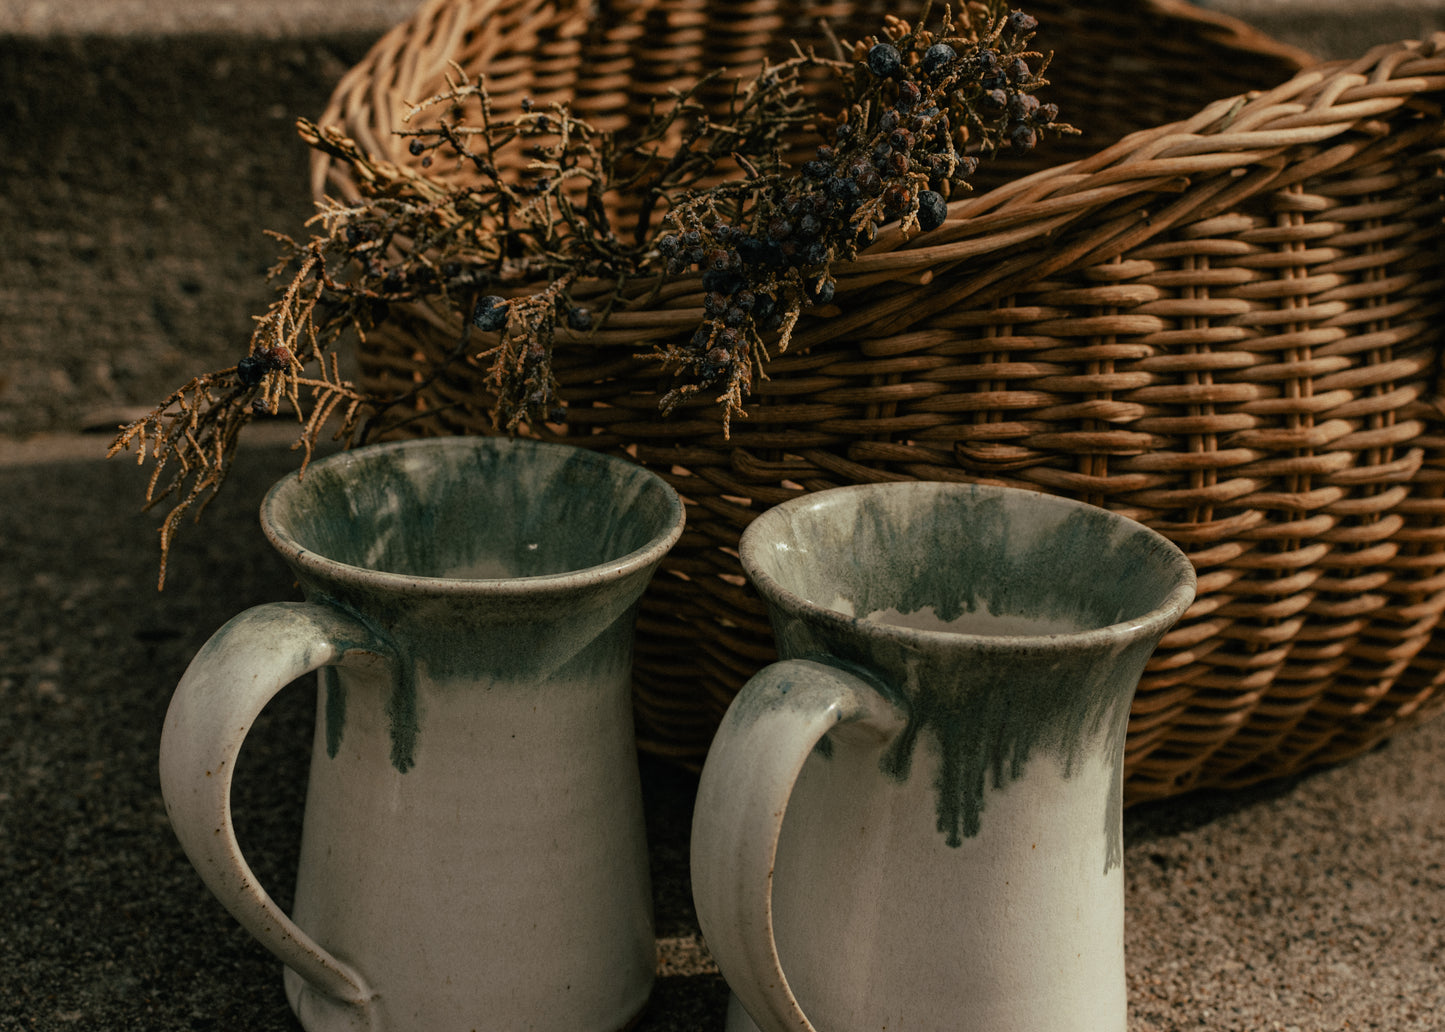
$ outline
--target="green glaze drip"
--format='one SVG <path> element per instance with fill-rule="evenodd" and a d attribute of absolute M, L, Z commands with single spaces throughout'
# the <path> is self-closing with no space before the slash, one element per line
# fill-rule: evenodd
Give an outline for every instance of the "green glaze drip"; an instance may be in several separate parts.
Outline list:
<path fill-rule="evenodd" d="M 951 848 L 980 833 L 988 794 L 1023 778 L 1032 763 L 1051 757 L 1067 779 L 1072 776 L 1084 754 L 1098 751 L 1113 758 L 1122 745 L 1124 725 L 1117 717 L 1127 713 L 1129 677 L 1137 674 L 1126 661 L 1119 670 L 1110 657 L 1061 670 L 1049 663 L 1042 667 L 1023 656 L 980 657 L 950 678 L 941 670 L 901 688 L 909 721 L 880 758 L 880 770 L 891 778 L 907 780 L 919 742 L 926 740 L 938 751 L 938 768 L 935 783 L 937 828 Z M 1110 850 L 1106 870 L 1122 857 L 1119 822 L 1106 813 L 1104 821 Z M 1111 798 L 1118 796 L 1119 784 L 1111 787 Z M 1117 813 L 1119 807 L 1110 803 L 1109 813 Z"/>
<path fill-rule="evenodd" d="M 324 667 L 321 672 L 325 693 L 325 724 L 326 748 L 328 757 L 335 758 L 339 751 L 346 718 L 346 693 L 335 670 L 330 667 Z"/>
<path fill-rule="evenodd" d="M 390 762 L 397 771 L 404 774 L 414 765 L 419 728 L 416 687 L 413 677 L 409 674 L 401 674 L 395 678 L 387 704 L 391 743 Z"/>
<path fill-rule="evenodd" d="M 1106 871 L 1122 862 L 1122 755 L 1130 698 L 1157 639 L 1150 635 L 1051 638 L 1061 626 L 1071 631 L 1102 628 L 1144 616 L 1169 593 L 1177 576 L 1157 554 L 1162 540 L 1123 525 L 1099 510 L 1048 505 L 986 492 L 959 492 L 921 504 L 901 493 L 868 495 L 833 512 L 806 512 L 772 533 L 781 544 L 758 559 L 761 569 L 788 590 L 830 610 L 850 615 L 925 613 L 967 635 L 969 614 L 1000 616 L 1049 627 L 1053 632 L 994 632 L 990 638 L 894 635 L 863 619 L 818 618 L 807 611 L 772 611 L 779 649 L 783 656 L 827 656 L 830 663 L 869 670 L 907 715 L 906 725 L 885 750 L 879 768 L 892 779 L 908 779 L 920 744 L 937 751 L 936 826 L 952 848 L 980 833 L 989 794 L 1023 778 L 1033 764 L 1050 757 L 1068 779 L 1086 758 L 1106 756 L 1114 768 L 1109 800 L 1101 800 L 1107 840 Z"/>

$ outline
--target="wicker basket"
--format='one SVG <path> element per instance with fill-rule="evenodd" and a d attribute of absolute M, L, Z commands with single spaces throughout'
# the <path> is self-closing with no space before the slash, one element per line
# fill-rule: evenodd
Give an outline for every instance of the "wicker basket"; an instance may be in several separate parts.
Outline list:
<path fill-rule="evenodd" d="M 1354 63 L 1303 70 L 1304 59 L 1236 24 L 1163 0 L 1084 8 L 1049 2 L 1029 5 L 1057 46 L 1054 99 L 1089 131 L 1059 163 L 953 203 L 946 226 L 908 242 L 888 234 L 840 276 L 835 304 L 808 316 L 726 441 L 710 399 L 662 420 L 655 406 L 666 381 L 635 349 L 690 333 L 700 317 L 700 290 L 687 283 L 645 309 L 621 312 L 559 365 L 574 443 L 626 453 L 663 474 L 688 499 L 689 528 L 645 600 L 635 661 L 639 734 L 645 748 L 695 764 L 732 694 L 773 653 L 764 608 L 742 578 L 734 550 L 742 528 L 763 509 L 801 492 L 870 480 L 984 480 L 1074 496 L 1133 516 L 1177 541 L 1198 565 L 1199 599 L 1158 651 L 1134 700 L 1126 751 L 1130 803 L 1202 786 L 1235 786 L 1351 756 L 1439 707 L 1445 648 L 1429 644 L 1445 604 L 1445 439 L 1434 391 L 1443 313 L 1445 40 L 1380 48 Z M 324 120 L 399 163 L 412 160 L 390 131 L 403 101 L 433 94 L 451 62 L 487 74 L 499 104 L 566 98 L 601 124 L 619 124 L 708 63 L 743 67 L 782 37 L 807 38 L 821 13 L 845 36 L 874 32 L 884 5 L 656 0 L 428 2 L 343 81 Z M 400 310 L 360 354 L 367 386 L 386 393 L 416 381 L 419 365 L 451 352 L 460 327 L 446 312 Z M 424 433 L 486 432 L 491 426 L 478 374 L 458 368 L 429 388 Z M 316 191 L 355 195 L 343 169 L 317 159 Z"/>

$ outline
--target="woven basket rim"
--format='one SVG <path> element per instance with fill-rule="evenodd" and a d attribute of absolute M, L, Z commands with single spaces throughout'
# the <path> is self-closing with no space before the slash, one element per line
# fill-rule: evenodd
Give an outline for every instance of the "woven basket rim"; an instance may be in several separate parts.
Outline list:
<path fill-rule="evenodd" d="M 388 77 L 377 73 L 384 66 L 406 74 L 413 83 L 439 84 L 454 67 L 449 58 L 465 35 L 480 28 L 488 15 L 508 5 L 511 0 L 424 0 L 410 17 L 391 28 L 373 45 L 363 59 L 347 71 L 339 81 L 324 112 L 317 121 L 320 126 L 347 127 L 362 146 L 376 156 L 389 151 L 370 130 L 374 119 L 365 116 L 381 112 L 388 93 L 395 95 L 394 112 L 420 100 L 422 96 L 406 96 L 382 85 Z M 1315 65 L 1319 60 L 1306 50 L 1273 38 L 1233 15 L 1196 6 L 1184 0 L 1132 0 L 1141 11 L 1189 25 L 1199 38 L 1231 49 L 1272 57 L 1303 70 Z M 325 195 L 335 159 L 319 150 L 311 155 L 311 193 L 317 200 Z"/>
<path fill-rule="evenodd" d="M 1426 40 L 1380 44 L 1357 58 L 1313 65 L 1273 88 L 1218 99 L 1186 119 L 1133 132 L 1087 158 L 1048 167 L 982 193 L 968 194 L 949 203 L 945 224 L 927 233 L 906 237 L 896 224 L 881 228 L 876 240 L 855 259 L 833 264 L 839 299 L 879 282 L 911 278 L 924 285 L 953 264 L 1005 252 L 1024 243 L 1055 235 L 1090 213 L 1127 198 L 1168 197 L 1180 193 L 1191 177 L 1269 164 L 1301 144 L 1322 143 L 1358 127 L 1363 120 L 1384 118 L 1423 91 L 1445 89 L 1445 32 Z M 649 298 L 647 306 L 615 308 L 599 327 L 582 333 L 558 326 L 557 344 L 631 348 L 701 321 L 703 316 L 701 278 L 693 273 L 670 278 L 659 292 L 657 278 L 637 278 L 623 301 Z M 804 351 L 824 337 L 847 331 L 848 319 L 835 304 L 822 310 L 805 310 L 791 347 Z M 1120 254 L 1169 229 L 1184 213 L 1172 213 L 1167 204 L 1163 212 L 1148 211 L 1105 246 Z M 986 303 L 1009 293 L 1009 279 L 1001 278 L 966 297 L 972 303 Z M 612 284 L 579 279 L 571 289 L 579 300 L 612 290 Z M 320 151 L 312 158 L 317 182 L 325 182 L 333 159 Z M 1159 9 L 1195 11 L 1180 0 L 1145 0 Z M 503 293 L 529 294 L 546 285 L 540 281 L 509 286 Z M 467 6 L 469 0 L 428 0 L 431 7 Z M 1278 186 L 1303 174 L 1282 169 Z M 1225 17 L 1223 29 L 1237 29 Z"/>

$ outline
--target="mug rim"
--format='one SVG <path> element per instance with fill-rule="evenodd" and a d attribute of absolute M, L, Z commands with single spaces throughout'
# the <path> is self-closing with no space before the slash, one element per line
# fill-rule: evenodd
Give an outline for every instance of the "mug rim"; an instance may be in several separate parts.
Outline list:
<path fill-rule="evenodd" d="M 1102 645 L 1110 641 L 1132 640 L 1154 634 L 1162 635 L 1180 620 L 1197 596 L 1197 575 L 1192 563 L 1180 548 L 1164 535 L 1127 516 L 1071 498 L 1002 485 L 920 480 L 848 485 L 810 493 L 779 503 L 758 516 L 743 532 L 739 545 L 739 558 L 747 576 L 766 602 L 794 615 L 864 635 L 937 646 L 952 642 L 971 650 L 1017 650 L 1023 645 L 1031 649 L 1070 649 Z M 866 615 L 850 615 L 808 599 L 787 588 L 762 569 L 754 555 L 764 547 L 757 539 L 767 532 L 767 527 L 800 510 L 834 501 L 843 496 L 925 491 L 932 493 L 968 493 L 1007 497 L 1022 497 L 1073 511 L 1087 510 L 1102 515 L 1108 522 L 1126 527 L 1130 534 L 1145 534 L 1157 540 L 1167 557 L 1165 568 L 1177 574 L 1176 582 L 1158 603 L 1138 617 L 1102 626 L 1051 634 L 1009 635 L 915 628 L 905 625 L 868 620 Z"/>
<path fill-rule="evenodd" d="M 329 455 L 281 478 L 269 488 L 260 506 L 260 525 L 269 542 L 294 568 L 328 580 L 379 587 L 400 595 L 444 595 L 534 596 L 624 578 L 661 560 L 681 536 L 686 521 L 686 509 L 677 491 L 657 474 L 635 462 L 565 443 L 496 435 L 461 435 L 448 437 L 416 438 L 365 445 Z M 536 451 L 562 451 L 598 467 L 621 471 L 662 488 L 668 504 L 662 529 L 635 550 L 602 562 L 558 573 L 496 578 L 462 578 L 411 574 L 373 569 L 335 559 L 308 548 L 280 525 L 277 509 L 292 492 L 305 490 L 305 478 L 312 470 L 362 461 L 368 456 L 398 451 L 475 450 L 479 448 L 517 448 Z"/>

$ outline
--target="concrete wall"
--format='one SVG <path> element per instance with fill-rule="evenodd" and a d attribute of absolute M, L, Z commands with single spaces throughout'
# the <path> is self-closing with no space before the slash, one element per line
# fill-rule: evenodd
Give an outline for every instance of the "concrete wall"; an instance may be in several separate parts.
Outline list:
<path fill-rule="evenodd" d="M 1432 32 L 1445 30 L 1445 0 L 1195 0 L 1197 5 L 1241 18 L 1268 34 L 1324 58 L 1353 58 L 1375 44 L 1428 37 Z"/>

